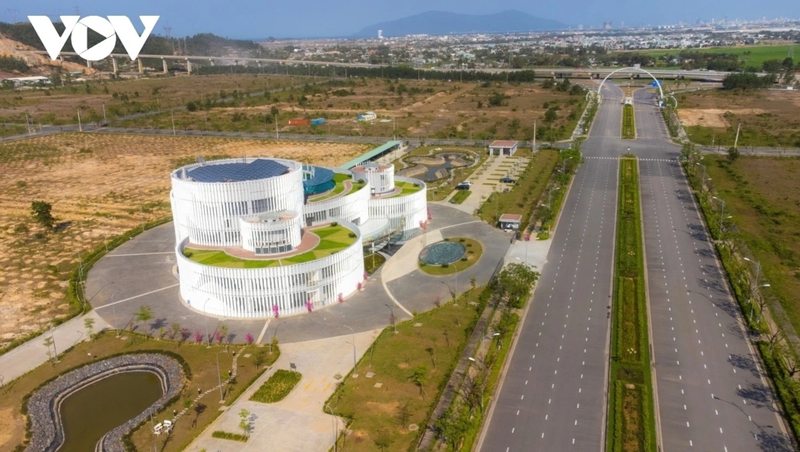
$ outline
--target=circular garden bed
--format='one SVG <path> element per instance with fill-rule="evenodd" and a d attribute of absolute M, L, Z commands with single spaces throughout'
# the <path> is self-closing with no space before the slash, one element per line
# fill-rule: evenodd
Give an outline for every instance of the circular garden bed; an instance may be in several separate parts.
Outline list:
<path fill-rule="evenodd" d="M 482 248 L 481 243 L 471 238 L 461 237 L 453 237 L 426 246 L 420 253 L 418 263 L 421 270 L 426 273 L 435 276 L 444 275 L 448 275 L 463 271 L 475 264 L 480 258 L 482 254 Z"/>

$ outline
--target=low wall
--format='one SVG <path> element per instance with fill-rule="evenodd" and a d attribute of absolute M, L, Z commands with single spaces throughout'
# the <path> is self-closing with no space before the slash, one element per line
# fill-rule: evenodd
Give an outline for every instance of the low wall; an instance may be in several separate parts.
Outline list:
<path fill-rule="evenodd" d="M 46 452 L 55 451 L 64 443 L 64 434 L 60 414 L 61 403 L 70 395 L 102 379 L 122 373 L 147 371 L 156 374 L 161 382 L 163 394 L 155 403 L 134 418 L 108 432 L 98 443 L 97 451 L 124 452 L 122 437 L 146 419 L 151 410 L 158 411 L 182 390 L 184 377 L 181 365 L 176 360 L 165 355 L 154 353 L 137 353 L 110 358 L 87 365 L 67 373 L 38 390 L 28 401 L 28 415 L 30 419 L 32 438 L 25 452 Z"/>

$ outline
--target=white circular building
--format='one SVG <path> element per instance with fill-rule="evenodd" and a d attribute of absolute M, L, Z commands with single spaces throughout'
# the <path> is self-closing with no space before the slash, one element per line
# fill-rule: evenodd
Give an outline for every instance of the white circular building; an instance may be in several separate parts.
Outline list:
<path fill-rule="evenodd" d="M 177 244 L 176 251 L 181 297 L 187 304 L 203 312 L 226 317 L 253 318 L 296 314 L 341 301 L 361 288 L 365 278 L 363 259 L 364 247 L 384 246 L 390 240 L 403 239 L 415 233 L 428 219 L 425 183 L 414 179 L 395 178 L 392 165 L 368 171 L 370 164 L 348 170 L 306 166 L 290 160 L 270 158 L 245 158 L 196 163 L 181 168 L 171 173 L 172 189 L 170 196 Z M 372 183 L 379 185 L 379 190 L 372 190 Z"/>

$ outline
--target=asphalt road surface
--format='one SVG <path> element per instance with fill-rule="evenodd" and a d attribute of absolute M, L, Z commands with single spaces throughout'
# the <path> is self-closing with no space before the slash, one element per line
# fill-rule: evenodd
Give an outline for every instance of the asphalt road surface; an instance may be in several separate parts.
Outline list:
<path fill-rule="evenodd" d="M 687 181 L 678 163 L 680 148 L 671 143 L 654 98 L 643 90 L 635 92 L 635 106 L 637 137 L 631 148 L 640 158 L 640 178 L 648 284 L 661 430 L 664 451 L 775 451 L 792 450 L 789 440 L 781 429 L 772 393 L 763 376 L 743 327 L 739 308 L 729 294 L 707 233 L 692 198 Z"/>
<path fill-rule="evenodd" d="M 608 83 L 604 99 L 598 110 L 590 138 L 583 145 L 585 160 L 576 174 L 542 274 L 536 289 L 535 298 L 522 325 L 519 338 L 489 420 L 486 432 L 479 446 L 482 451 L 574 451 L 602 450 L 604 442 L 610 304 L 617 194 L 618 166 L 616 156 L 625 151 L 619 140 L 621 125 L 621 89 Z"/>

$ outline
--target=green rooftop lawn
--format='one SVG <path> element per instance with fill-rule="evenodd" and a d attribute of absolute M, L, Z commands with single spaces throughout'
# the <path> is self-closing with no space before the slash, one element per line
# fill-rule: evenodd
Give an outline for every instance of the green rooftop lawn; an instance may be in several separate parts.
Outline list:
<path fill-rule="evenodd" d="M 423 188 L 420 186 L 409 182 L 395 181 L 395 187 L 400 188 L 401 192 L 389 197 L 404 196 L 420 191 Z"/>
<path fill-rule="evenodd" d="M 350 237 L 351 231 L 341 225 L 316 228 L 308 231 L 320 236 L 320 243 L 312 250 L 286 258 L 276 259 L 243 259 L 232 256 L 220 250 L 203 250 L 186 247 L 183 252 L 186 257 L 195 262 L 205 265 L 230 268 L 263 268 L 289 265 L 307 262 L 329 256 L 345 249 L 356 241 L 356 237 Z"/>
<path fill-rule="evenodd" d="M 310 203 L 326 200 L 335 197 L 344 192 L 345 187 L 344 182 L 348 180 L 351 180 L 351 176 L 344 174 L 336 173 L 333 178 L 333 179 L 336 184 L 332 190 L 327 193 L 323 195 L 309 200 Z M 355 186 L 358 188 L 358 185 Z"/>

